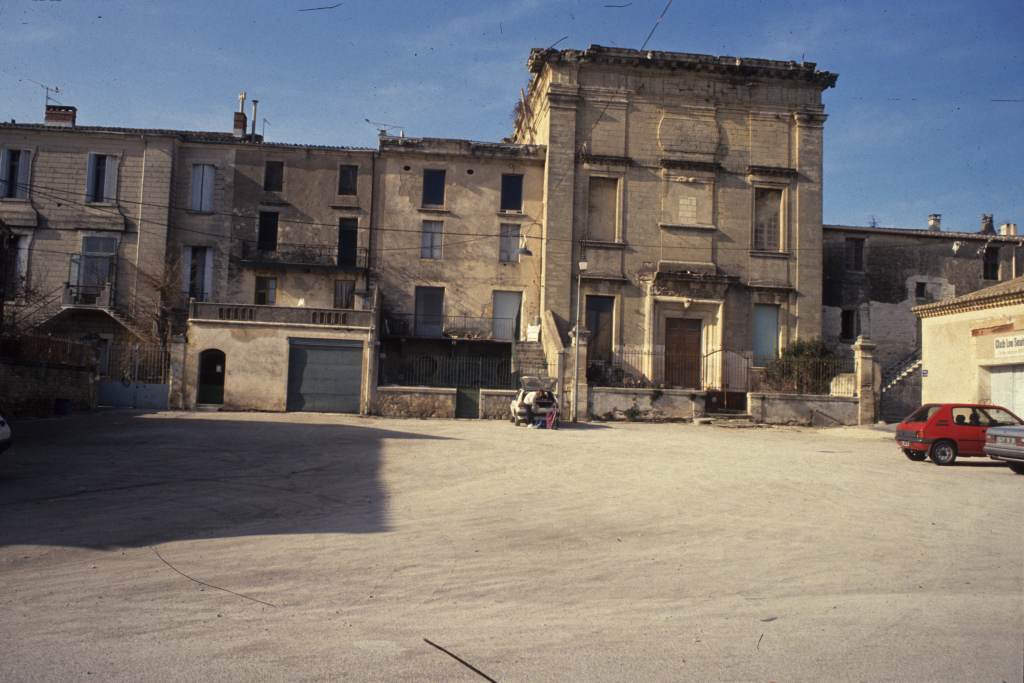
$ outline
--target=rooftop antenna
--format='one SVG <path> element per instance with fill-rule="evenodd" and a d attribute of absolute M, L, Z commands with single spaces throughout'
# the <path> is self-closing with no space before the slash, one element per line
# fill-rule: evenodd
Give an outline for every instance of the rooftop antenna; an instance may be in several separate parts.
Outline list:
<path fill-rule="evenodd" d="M 369 124 L 378 127 L 379 135 L 388 135 L 387 131 L 395 129 L 399 130 L 399 137 L 405 138 L 404 127 L 396 124 L 388 124 L 380 122 L 372 121 L 368 118 L 364 118 L 364 121 Z"/>
<path fill-rule="evenodd" d="M 240 91 L 238 98 L 239 100 L 239 107 L 238 111 L 241 113 L 244 113 L 244 107 L 247 95 L 245 90 Z"/>
<path fill-rule="evenodd" d="M 51 97 L 51 92 L 58 95 L 62 92 L 58 86 L 50 86 L 30 78 L 23 77 L 18 80 L 22 80 L 30 82 L 39 86 L 45 90 L 45 96 L 44 105 L 49 105 L 52 101 L 56 104 L 61 104 Z"/>
<path fill-rule="evenodd" d="M 262 121 L 261 131 L 261 135 L 265 140 L 265 130 L 267 126 L 272 124 L 265 118 L 263 118 Z"/>

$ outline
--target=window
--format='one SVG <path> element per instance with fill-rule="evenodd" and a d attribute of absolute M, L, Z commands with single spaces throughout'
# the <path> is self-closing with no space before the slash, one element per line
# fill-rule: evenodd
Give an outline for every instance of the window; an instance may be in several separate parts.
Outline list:
<path fill-rule="evenodd" d="M 500 240 L 499 261 L 503 263 L 517 263 L 520 261 L 518 252 L 520 239 L 520 226 L 517 224 L 501 224 L 500 229 Z"/>
<path fill-rule="evenodd" d="M 754 334 L 753 345 L 754 363 L 757 367 L 766 365 L 778 357 L 779 319 L 779 305 L 755 304 L 754 309 Z"/>
<path fill-rule="evenodd" d="M 213 252 L 210 247 L 192 246 L 185 246 L 182 250 L 182 261 L 181 265 L 183 294 L 185 299 L 194 299 L 198 301 L 211 301 Z"/>
<path fill-rule="evenodd" d="M 1009 412 L 999 408 L 991 407 L 987 407 L 979 410 L 982 418 L 982 424 L 985 426 L 1016 426 L 1021 423 Z"/>
<path fill-rule="evenodd" d="M 423 172 L 423 181 L 422 206 L 429 207 L 439 207 L 444 206 L 445 200 L 445 170 L 425 169 Z"/>
<path fill-rule="evenodd" d="M 863 258 L 864 238 L 847 238 L 845 241 L 845 264 L 846 270 L 859 272 L 864 270 L 863 263 Z"/>
<path fill-rule="evenodd" d="M 3 253 L 3 280 L 1 284 L 3 285 L 2 298 L 7 301 L 16 299 L 23 290 L 26 278 L 26 261 L 23 252 L 27 237 L 18 235 L 11 235 Z"/>
<path fill-rule="evenodd" d="M 927 298 L 927 287 L 925 282 L 916 282 L 915 287 L 915 298 L 920 299 Z"/>
<path fill-rule="evenodd" d="M 208 164 L 193 164 L 192 169 L 191 200 L 191 211 L 209 213 L 213 211 L 213 196 L 215 172 L 215 166 Z"/>
<path fill-rule="evenodd" d="M 414 335 L 420 337 L 436 338 L 442 336 L 444 327 L 444 288 L 438 287 L 415 287 L 415 298 Z"/>
<path fill-rule="evenodd" d="M 3 149 L 0 153 L 0 198 L 11 199 L 26 199 L 28 196 L 31 161 L 31 150 Z"/>
<path fill-rule="evenodd" d="M 359 167 L 356 165 L 339 165 L 338 188 L 337 195 L 357 195 L 357 182 Z"/>
<path fill-rule="evenodd" d="M 522 206 L 523 174 L 502 174 L 500 209 L 501 211 L 516 212 L 522 212 Z"/>
<path fill-rule="evenodd" d="M 841 313 L 841 329 L 840 338 L 843 340 L 855 340 L 860 334 L 860 322 L 859 311 L 856 309 L 844 309 Z"/>
<path fill-rule="evenodd" d="M 338 248 L 338 266 L 358 266 L 358 219 L 354 218 L 339 218 L 339 225 Z"/>
<path fill-rule="evenodd" d="M 92 203 L 112 203 L 116 201 L 117 189 L 117 157 L 111 155 L 95 154 L 90 154 L 88 160 L 87 184 L 86 193 L 86 201 Z"/>
<path fill-rule="evenodd" d="M 929 404 L 922 406 L 913 413 L 910 417 L 906 418 L 905 422 L 926 422 L 941 409 L 940 405 Z"/>
<path fill-rule="evenodd" d="M 254 303 L 257 305 L 276 305 L 276 300 L 277 278 L 257 276 L 255 279 L 255 299 Z"/>
<path fill-rule="evenodd" d="M 94 305 L 101 302 L 104 290 L 114 283 L 116 275 L 116 257 L 118 242 L 116 238 L 97 236 L 83 236 L 81 255 L 72 257 L 71 266 L 70 281 L 76 283 L 76 303 Z"/>
<path fill-rule="evenodd" d="M 754 231 L 753 250 L 758 251 L 778 252 L 782 250 L 781 228 L 782 206 L 783 193 L 781 189 L 763 188 L 755 188 L 754 203 Z"/>
<path fill-rule="evenodd" d="M 1000 250 L 998 246 L 986 246 L 983 257 L 983 278 L 986 280 L 999 280 Z"/>
<path fill-rule="evenodd" d="M 335 282 L 334 305 L 335 308 L 346 309 L 350 309 L 354 308 L 354 300 L 355 282 L 350 280 L 339 280 Z"/>
<path fill-rule="evenodd" d="M 264 184 L 264 191 L 280 192 L 283 187 L 283 181 L 284 163 L 280 161 L 265 161 Z"/>
<path fill-rule="evenodd" d="M 423 221 L 421 237 L 421 259 L 442 259 L 443 221 Z"/>
<path fill-rule="evenodd" d="M 260 211 L 259 215 L 257 248 L 260 251 L 275 251 L 277 248 L 279 215 L 277 212 L 265 211 Z"/>
<path fill-rule="evenodd" d="M 585 325 L 590 334 L 588 345 L 587 358 L 589 362 L 600 362 L 607 363 L 612 359 L 613 339 L 613 319 L 615 299 L 609 296 L 598 296 L 588 295 L 585 299 Z"/>
<path fill-rule="evenodd" d="M 591 176 L 589 180 L 588 213 L 588 226 L 587 239 L 596 241 L 615 242 L 616 234 L 618 199 L 618 179 L 614 178 Z"/>

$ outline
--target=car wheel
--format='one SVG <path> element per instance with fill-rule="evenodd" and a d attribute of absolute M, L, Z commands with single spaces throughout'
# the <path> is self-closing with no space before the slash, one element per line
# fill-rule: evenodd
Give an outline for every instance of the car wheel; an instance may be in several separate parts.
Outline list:
<path fill-rule="evenodd" d="M 1024 463 L 1011 462 L 1007 463 L 1012 471 L 1019 475 L 1024 475 Z"/>
<path fill-rule="evenodd" d="M 917 451 L 909 449 L 903 449 L 903 452 L 907 458 L 913 461 L 919 462 L 925 460 L 927 456 L 927 453 L 921 451 Z"/>
<path fill-rule="evenodd" d="M 935 464 L 943 466 L 951 465 L 956 460 L 957 454 L 957 448 L 955 443 L 947 440 L 935 442 L 931 447 L 928 456 Z"/>

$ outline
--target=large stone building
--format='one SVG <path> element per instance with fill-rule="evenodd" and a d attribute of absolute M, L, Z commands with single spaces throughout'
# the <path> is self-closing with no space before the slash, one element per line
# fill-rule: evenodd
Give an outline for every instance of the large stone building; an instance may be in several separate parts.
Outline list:
<path fill-rule="evenodd" d="M 588 415 L 587 384 L 632 383 L 690 392 L 746 390 L 746 371 L 771 360 L 790 342 L 821 335 L 823 93 L 837 78 L 806 63 L 593 47 L 583 50 L 533 50 L 528 62 L 532 80 L 520 103 L 512 135 L 503 143 L 381 136 L 377 151 L 270 143 L 247 131 L 246 116 L 236 112 L 233 133 L 140 130 L 3 123 L 0 132 L 6 170 L 25 180 L 27 194 L 0 203 L 0 217 L 18 236 L 11 267 L 35 286 L 35 262 L 52 262 L 62 273 L 45 281 L 68 293 L 53 311 L 67 321 L 77 308 L 138 335 L 172 339 L 172 404 L 222 403 L 232 408 L 378 410 L 377 367 L 390 379 L 467 389 L 509 386 L 509 375 L 535 369 L 555 377 L 574 414 Z M 99 248 L 116 249 L 117 297 L 104 299 L 106 282 L 64 269 L 72 252 L 93 265 Z M 464 359 L 494 360 L 491 371 L 466 379 Z M 62 239 L 63 260 L 57 263 L 40 247 L 43 240 Z M 118 187 L 116 198 L 84 199 L 110 186 Z M 17 160 L 34 157 L 32 176 L 23 176 Z M 88 286 L 97 291 L 88 301 L 74 296 Z M 423 356 L 426 374 L 408 359 Z M 485 409 L 463 400 L 462 410 Z"/>

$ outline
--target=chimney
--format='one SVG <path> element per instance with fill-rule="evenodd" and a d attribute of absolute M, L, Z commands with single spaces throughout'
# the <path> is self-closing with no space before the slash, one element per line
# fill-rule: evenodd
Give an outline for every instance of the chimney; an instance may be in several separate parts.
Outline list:
<path fill-rule="evenodd" d="M 238 111 L 234 113 L 233 132 L 234 137 L 239 138 L 244 138 L 246 133 L 247 125 L 247 118 L 244 112 L 244 108 L 246 97 L 246 93 L 244 90 L 239 93 L 239 107 Z"/>
<path fill-rule="evenodd" d="M 251 139 L 252 143 L 256 141 L 256 134 L 257 112 L 258 100 L 253 98 L 252 103 Z"/>
<path fill-rule="evenodd" d="M 984 234 L 995 234 L 995 231 L 993 223 L 993 214 L 982 214 L 981 221 L 981 227 L 980 232 Z"/>
<path fill-rule="evenodd" d="M 1006 236 L 1017 236 L 1017 227 L 1016 223 L 1005 223 L 1000 226 L 1000 234 Z"/>
<path fill-rule="evenodd" d="M 77 109 L 72 106 L 67 106 L 51 104 L 46 104 L 45 110 L 44 123 L 47 125 L 57 127 L 74 127 L 76 124 L 76 119 Z"/>
<path fill-rule="evenodd" d="M 941 214 L 933 213 L 928 215 L 928 231 L 941 231 Z"/>

